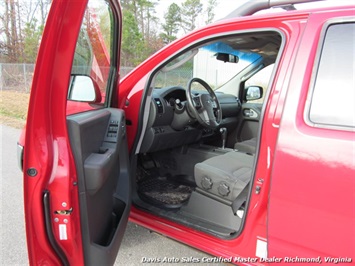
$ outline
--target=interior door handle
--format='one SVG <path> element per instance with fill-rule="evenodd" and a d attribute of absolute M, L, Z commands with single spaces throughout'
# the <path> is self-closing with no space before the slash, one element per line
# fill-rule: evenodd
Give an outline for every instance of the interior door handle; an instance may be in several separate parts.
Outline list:
<path fill-rule="evenodd" d="M 243 110 L 243 114 L 245 117 L 252 118 L 256 118 L 258 117 L 258 113 L 252 109 L 245 109 Z"/>

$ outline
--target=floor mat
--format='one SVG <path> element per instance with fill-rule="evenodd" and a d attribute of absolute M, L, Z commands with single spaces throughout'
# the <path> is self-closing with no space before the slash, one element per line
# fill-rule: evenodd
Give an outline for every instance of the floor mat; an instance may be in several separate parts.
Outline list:
<path fill-rule="evenodd" d="M 138 183 L 138 191 L 140 196 L 143 200 L 147 201 L 152 204 L 167 208 L 180 208 L 189 198 L 194 188 L 194 187 L 185 184 L 181 184 L 169 179 L 163 178 L 151 178 L 149 179 L 145 179 Z"/>

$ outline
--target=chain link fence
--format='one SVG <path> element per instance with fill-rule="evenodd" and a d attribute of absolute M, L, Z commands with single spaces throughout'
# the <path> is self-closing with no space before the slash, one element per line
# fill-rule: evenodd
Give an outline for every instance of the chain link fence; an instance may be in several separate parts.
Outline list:
<path fill-rule="evenodd" d="M 25 93 L 29 93 L 30 91 L 35 65 L 33 64 L 14 64 L 0 63 L 0 90 L 15 91 Z M 165 73 L 163 72 L 158 75 L 156 82 L 156 87 L 163 87 L 175 85 L 182 86 L 186 86 L 188 80 L 192 78 L 193 75 L 191 67 L 187 69 L 179 69 Z M 128 73 L 135 68 L 129 67 L 120 67 L 121 77 L 122 78 L 128 74 Z"/>
<path fill-rule="evenodd" d="M 14 64 L 0 63 L 0 90 L 6 90 L 10 91 L 10 90 L 24 93 L 28 93 L 30 92 L 35 65 L 33 64 Z M 120 67 L 121 74 L 121 78 L 128 74 L 133 68 L 131 67 Z"/>
<path fill-rule="evenodd" d="M 32 81 L 35 65 L 33 64 L 14 64 L 0 63 L 0 90 L 15 91 L 25 93 L 29 93 L 31 88 Z M 178 69 L 173 71 L 165 72 L 161 72 L 157 77 L 155 86 L 159 88 L 160 87 L 175 86 L 186 86 L 187 82 L 193 77 L 193 72 L 191 68 L 187 68 L 185 69 Z M 134 69 L 133 67 L 120 67 L 121 79 Z"/>
<path fill-rule="evenodd" d="M 30 89 L 32 81 L 34 69 L 34 64 L 8 64 L 0 63 L 0 90 L 11 90 L 28 93 Z"/>
<path fill-rule="evenodd" d="M 186 67 L 188 68 L 181 68 L 167 72 L 160 72 L 157 76 L 155 82 L 155 86 L 156 88 L 160 88 L 172 86 L 179 86 L 186 87 L 186 86 L 188 82 L 193 76 L 193 71 L 191 67 L 190 68 Z"/>

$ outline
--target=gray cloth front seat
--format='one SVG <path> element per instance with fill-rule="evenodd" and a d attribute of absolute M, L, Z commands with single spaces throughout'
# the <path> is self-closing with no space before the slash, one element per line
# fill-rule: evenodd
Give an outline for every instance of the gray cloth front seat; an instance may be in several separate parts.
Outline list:
<path fill-rule="evenodd" d="M 245 141 L 235 143 L 234 148 L 235 149 L 239 151 L 241 151 L 247 153 L 255 154 L 256 153 L 257 139 L 255 138 L 250 139 Z"/>
<path fill-rule="evenodd" d="M 248 185 L 251 179 L 254 156 L 244 153 L 232 151 L 225 154 L 213 157 L 195 165 L 194 172 L 197 186 L 206 192 L 214 195 L 231 202 L 235 200 Z"/>

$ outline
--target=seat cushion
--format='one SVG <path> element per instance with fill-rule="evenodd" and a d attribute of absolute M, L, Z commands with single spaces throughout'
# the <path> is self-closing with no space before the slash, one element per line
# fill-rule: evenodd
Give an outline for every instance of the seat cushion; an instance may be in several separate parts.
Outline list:
<path fill-rule="evenodd" d="M 247 153 L 255 154 L 256 150 L 257 143 L 257 139 L 255 138 L 250 139 L 245 141 L 235 143 L 234 148 L 235 149 L 239 151 L 241 151 Z"/>
<path fill-rule="evenodd" d="M 213 157 L 195 165 L 194 173 L 197 186 L 206 191 L 227 200 L 233 201 L 243 190 L 250 182 L 254 158 L 252 155 L 233 151 L 225 154 Z"/>

